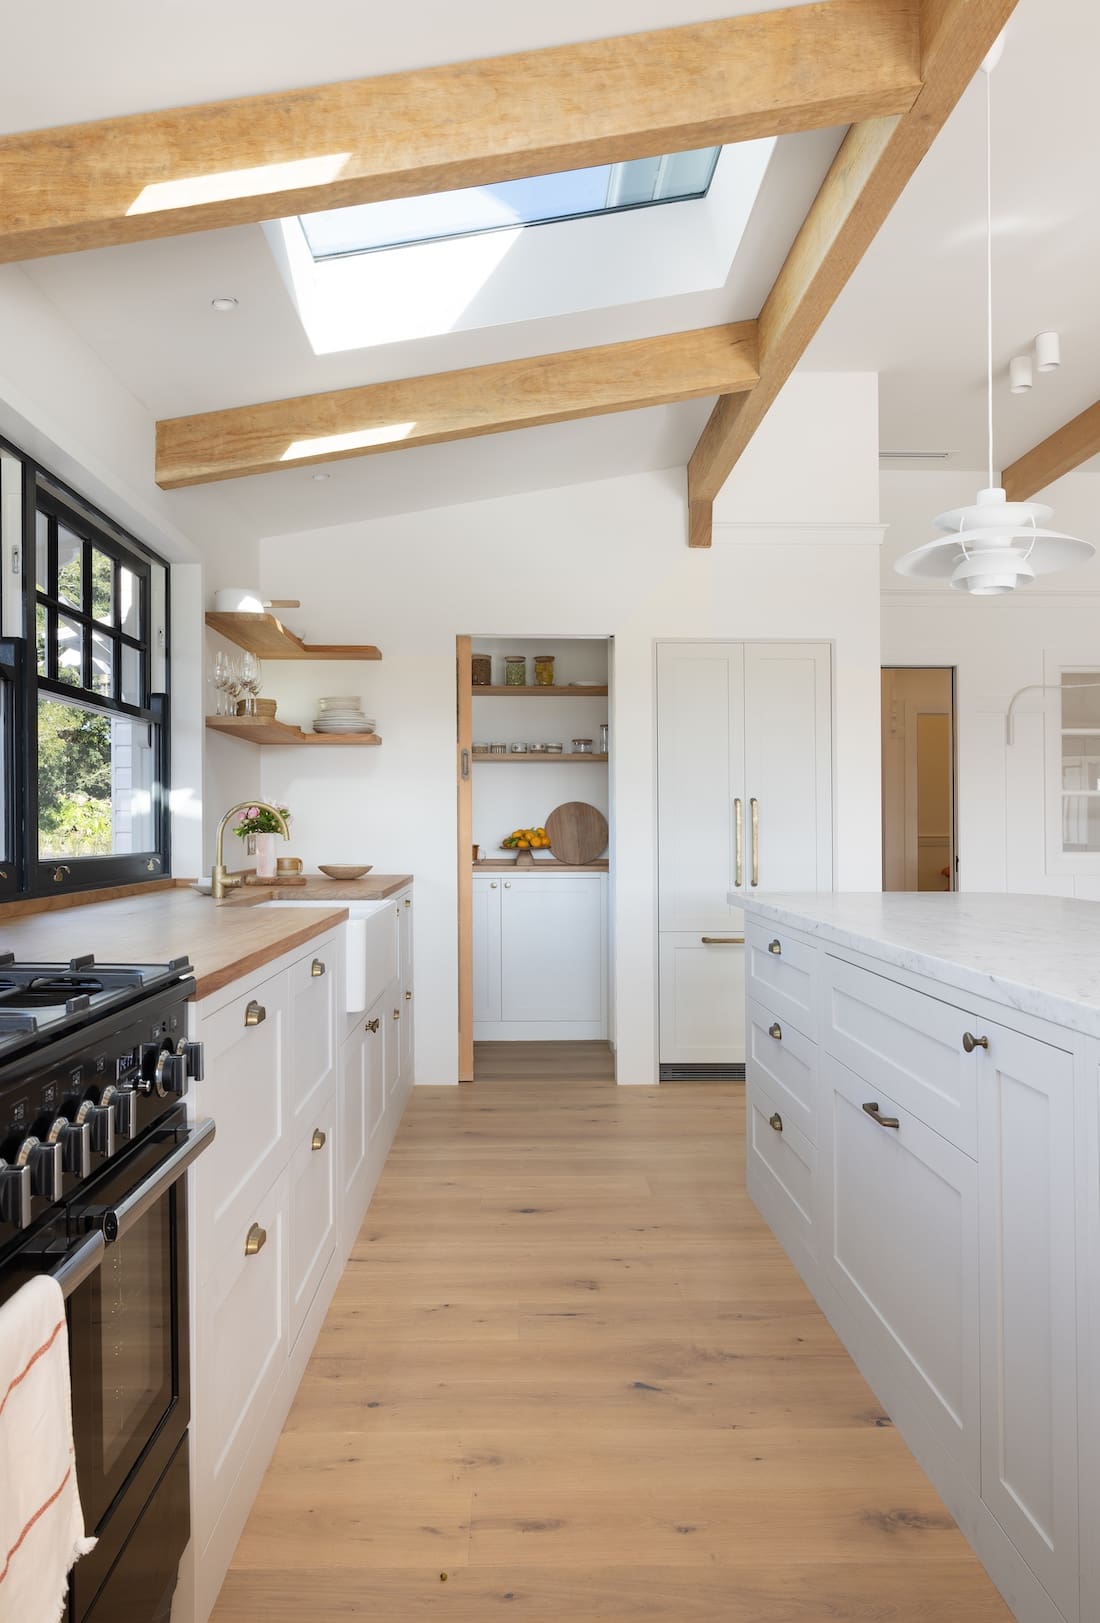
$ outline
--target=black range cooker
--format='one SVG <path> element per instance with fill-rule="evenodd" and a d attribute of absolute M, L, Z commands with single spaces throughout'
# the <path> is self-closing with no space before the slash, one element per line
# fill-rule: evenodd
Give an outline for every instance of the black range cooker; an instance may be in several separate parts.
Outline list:
<path fill-rule="evenodd" d="M 77 1474 L 87 1528 L 100 1542 L 73 1568 L 67 1623 L 167 1623 L 180 1557 L 189 1537 L 188 1425 L 190 1416 L 186 1169 L 213 1139 L 214 1123 L 189 1121 L 185 1095 L 202 1073 L 201 1046 L 186 1039 L 186 1004 L 195 986 L 186 958 L 162 965 L 100 964 L 88 956 L 63 965 L 19 963 L 0 953 L 0 1301 L 37 1273 L 56 1277 L 67 1299 Z"/>

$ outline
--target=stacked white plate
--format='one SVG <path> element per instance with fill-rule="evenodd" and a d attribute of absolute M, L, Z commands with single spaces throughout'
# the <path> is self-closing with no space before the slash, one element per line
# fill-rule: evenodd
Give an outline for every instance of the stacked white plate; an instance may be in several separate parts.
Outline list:
<path fill-rule="evenodd" d="M 369 733 L 374 731 L 376 724 L 373 719 L 364 717 L 360 696 L 324 696 L 319 701 L 318 713 L 313 722 L 314 732 L 335 734 L 354 733 Z"/>

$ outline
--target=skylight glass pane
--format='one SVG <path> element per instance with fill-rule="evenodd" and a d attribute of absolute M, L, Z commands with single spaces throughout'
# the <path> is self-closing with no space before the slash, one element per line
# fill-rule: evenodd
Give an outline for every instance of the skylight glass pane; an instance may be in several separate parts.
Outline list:
<path fill-rule="evenodd" d="M 331 210 L 299 217 L 313 259 L 386 249 L 446 238 L 567 220 L 656 204 L 697 199 L 706 196 L 721 148 L 694 151 L 521 179 L 466 189 Z"/>

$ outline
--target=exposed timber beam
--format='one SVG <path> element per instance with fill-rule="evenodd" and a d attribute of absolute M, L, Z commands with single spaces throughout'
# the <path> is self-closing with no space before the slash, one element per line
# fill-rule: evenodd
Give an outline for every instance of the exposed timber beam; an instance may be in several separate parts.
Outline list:
<path fill-rule="evenodd" d="M 1015 8 L 1016 0 L 919 0 L 922 89 L 908 112 L 856 122 L 848 132 L 758 318 L 760 382 L 751 395 L 720 398 L 689 462 L 690 545 L 710 546 L 712 503 L 917 167 Z"/>
<path fill-rule="evenodd" d="M 390 75 L 13 135 L 0 140 L 0 262 L 51 255 L 702 147 L 894 114 L 910 108 L 920 88 L 917 0 L 827 0 L 788 9 Z"/>
<path fill-rule="evenodd" d="M 1003 471 L 1002 480 L 1009 501 L 1025 501 L 1063 476 L 1073 471 L 1091 458 L 1100 454 L 1100 400 L 1059 429 Z"/>
<path fill-rule="evenodd" d="M 750 389 L 756 384 L 756 322 L 746 322 L 394 381 L 159 421 L 156 432 L 156 483 L 170 489 L 382 452 Z"/>

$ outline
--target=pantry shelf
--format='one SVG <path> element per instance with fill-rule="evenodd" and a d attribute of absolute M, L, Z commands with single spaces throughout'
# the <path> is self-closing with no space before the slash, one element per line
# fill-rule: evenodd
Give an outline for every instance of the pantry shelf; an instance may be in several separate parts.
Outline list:
<path fill-rule="evenodd" d="M 489 696 L 582 698 L 608 696 L 608 689 L 607 685 L 559 686 L 530 685 L 526 686 L 511 685 L 475 686 L 471 690 L 474 698 Z"/>
<path fill-rule="evenodd" d="M 207 626 L 238 646 L 266 660 L 382 660 L 381 650 L 371 645 L 310 645 L 305 643 L 272 615 L 264 613 L 226 612 L 206 612 L 205 621 Z"/>
<path fill-rule="evenodd" d="M 579 763 L 590 764 L 607 763 L 609 758 L 608 754 L 592 753 L 529 753 L 487 754 L 475 753 L 471 756 L 475 764 L 487 763 L 504 764 L 542 764 Z"/>
<path fill-rule="evenodd" d="M 373 733 L 325 734 L 303 732 L 299 727 L 270 718 L 262 717 L 212 716 L 206 718 L 206 728 L 258 745 L 334 747 L 364 746 L 379 746 L 382 742 L 381 736 Z"/>

